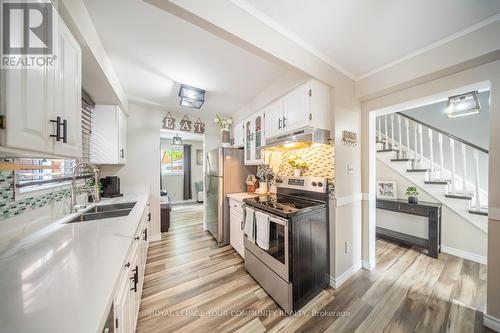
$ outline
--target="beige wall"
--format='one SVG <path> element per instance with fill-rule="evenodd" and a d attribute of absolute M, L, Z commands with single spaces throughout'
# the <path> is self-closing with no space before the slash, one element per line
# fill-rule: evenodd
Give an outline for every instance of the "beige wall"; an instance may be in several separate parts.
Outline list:
<path fill-rule="evenodd" d="M 500 251 L 500 230 L 499 221 L 493 221 L 499 219 L 500 195 L 500 175 L 494 172 L 500 163 L 500 97 L 498 92 L 500 85 L 500 61 L 493 62 L 451 74 L 377 98 L 364 102 L 362 106 L 363 146 L 362 156 L 363 160 L 363 192 L 369 193 L 371 202 L 365 201 L 363 207 L 363 260 L 369 260 L 371 252 L 369 250 L 374 248 L 370 241 L 374 242 L 374 238 L 369 237 L 374 219 L 369 219 L 375 215 L 374 190 L 375 151 L 369 152 L 374 145 L 375 135 L 370 136 L 369 130 L 370 126 L 370 115 L 374 115 L 375 111 L 379 112 L 401 110 L 433 102 L 451 95 L 462 92 L 467 89 L 473 90 L 480 86 L 491 86 L 490 109 L 491 117 L 490 126 L 490 153 L 489 196 L 490 220 L 488 234 L 488 276 L 487 299 L 487 314 L 500 319 L 500 261 L 497 256 Z"/>

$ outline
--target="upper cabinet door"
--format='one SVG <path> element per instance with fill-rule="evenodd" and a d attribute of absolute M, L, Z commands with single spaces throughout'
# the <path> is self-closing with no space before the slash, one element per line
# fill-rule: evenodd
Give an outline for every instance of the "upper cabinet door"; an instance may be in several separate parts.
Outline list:
<path fill-rule="evenodd" d="M 264 117 L 265 121 L 264 124 L 265 130 L 265 134 L 266 138 L 270 138 L 274 137 L 278 135 L 282 132 L 283 128 L 283 99 L 281 99 L 271 104 L 264 109 Z"/>
<path fill-rule="evenodd" d="M 310 124 L 310 119 L 312 118 L 310 108 L 310 91 L 309 84 L 306 83 L 300 86 L 293 90 L 285 96 L 284 101 L 284 117 L 283 121 L 284 131 L 286 132 L 294 130 L 311 125 Z"/>
<path fill-rule="evenodd" d="M 244 163 L 247 165 L 252 164 L 253 160 L 253 144 L 255 133 L 254 134 L 253 123 L 252 118 L 248 118 L 250 119 L 245 120 L 244 125 L 245 140 L 244 151 Z"/>
<path fill-rule="evenodd" d="M 244 142 L 244 122 L 240 122 L 236 124 L 235 124 L 233 128 L 233 147 L 238 148 L 243 146 Z"/>
<path fill-rule="evenodd" d="M 126 164 L 126 127 L 127 121 L 126 116 L 122 110 L 118 107 L 117 106 L 118 118 L 118 128 L 119 136 L 118 140 L 119 150 L 118 154 L 120 164 Z"/>
<path fill-rule="evenodd" d="M 255 116 L 253 121 L 254 129 L 254 139 L 252 144 L 253 148 L 253 160 L 254 164 L 263 164 L 264 160 L 264 152 L 262 148 L 265 144 L 264 118 L 264 113 L 260 113 Z"/>
<path fill-rule="evenodd" d="M 58 76 L 56 92 L 56 115 L 62 119 L 63 123 L 61 130 L 65 140 L 55 142 L 54 151 L 56 155 L 78 158 L 80 158 L 82 150 L 81 109 L 81 50 L 78 43 L 62 20 L 60 18 L 57 59 L 56 63 Z"/>

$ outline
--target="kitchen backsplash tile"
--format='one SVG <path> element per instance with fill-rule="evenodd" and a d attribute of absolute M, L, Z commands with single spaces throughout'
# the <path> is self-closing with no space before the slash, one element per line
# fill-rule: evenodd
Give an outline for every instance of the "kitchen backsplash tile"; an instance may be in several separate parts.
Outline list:
<path fill-rule="evenodd" d="M 324 177 L 333 180 L 335 176 L 335 166 L 334 161 L 335 153 L 334 146 L 328 145 L 313 145 L 313 146 L 306 148 L 289 151 L 281 153 L 281 161 L 280 161 L 278 174 L 285 176 L 293 176 L 293 168 L 289 165 L 288 161 L 294 157 L 298 157 L 309 165 L 309 169 L 303 173 L 303 176 L 307 176 Z"/>

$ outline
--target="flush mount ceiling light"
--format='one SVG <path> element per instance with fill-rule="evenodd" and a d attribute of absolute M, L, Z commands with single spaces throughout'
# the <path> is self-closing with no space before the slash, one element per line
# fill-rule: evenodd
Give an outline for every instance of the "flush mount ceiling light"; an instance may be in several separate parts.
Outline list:
<path fill-rule="evenodd" d="M 474 114 L 479 113 L 480 109 L 480 105 L 477 97 L 478 93 L 477 91 L 473 91 L 464 94 L 448 97 L 447 113 L 449 118 L 453 118 L 465 116 Z"/>
<path fill-rule="evenodd" d="M 172 140 L 173 140 L 172 144 L 178 146 L 179 146 L 183 145 L 182 138 L 176 134 L 175 134 Z"/>
<path fill-rule="evenodd" d="M 180 105 L 192 108 L 200 109 L 204 102 L 205 90 L 188 86 L 182 84 L 179 93 L 179 97 L 181 97 Z"/>

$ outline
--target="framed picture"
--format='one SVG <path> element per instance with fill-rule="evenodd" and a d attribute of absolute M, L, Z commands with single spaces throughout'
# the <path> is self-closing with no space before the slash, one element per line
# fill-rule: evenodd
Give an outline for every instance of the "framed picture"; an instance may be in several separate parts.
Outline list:
<path fill-rule="evenodd" d="M 203 150 L 199 149 L 196 149 L 196 164 L 199 165 L 203 165 Z"/>
<path fill-rule="evenodd" d="M 397 193 L 396 182 L 392 181 L 377 181 L 377 198 L 386 199 L 397 199 Z"/>

